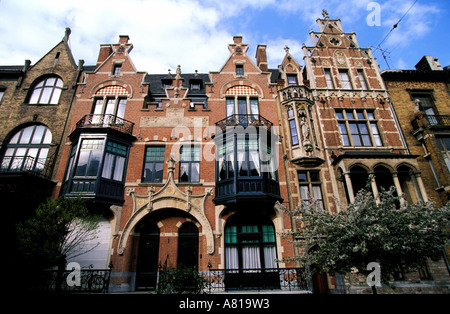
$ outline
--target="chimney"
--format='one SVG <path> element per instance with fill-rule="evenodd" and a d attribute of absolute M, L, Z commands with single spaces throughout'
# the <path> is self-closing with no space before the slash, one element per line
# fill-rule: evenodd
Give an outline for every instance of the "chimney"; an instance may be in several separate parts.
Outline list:
<path fill-rule="evenodd" d="M 267 58 L 266 51 L 266 45 L 258 45 L 257 48 L 256 56 L 257 66 L 262 70 L 260 71 L 267 72 L 268 70 Z"/>
<path fill-rule="evenodd" d="M 427 55 L 422 58 L 415 66 L 416 70 L 423 72 L 439 71 L 443 71 L 442 65 L 438 62 L 438 58 L 434 58 L 433 56 L 429 55 Z"/>
<path fill-rule="evenodd" d="M 102 44 L 101 46 L 100 44 L 100 49 L 97 62 L 96 65 L 97 67 L 103 63 L 109 56 L 112 52 L 112 48 L 111 45 L 107 44 Z"/>
<path fill-rule="evenodd" d="M 129 36 L 127 35 L 119 35 L 119 44 L 127 44 L 129 40 Z"/>
<path fill-rule="evenodd" d="M 242 44 L 242 36 L 234 36 L 233 38 L 234 44 L 238 45 L 241 44 Z"/>

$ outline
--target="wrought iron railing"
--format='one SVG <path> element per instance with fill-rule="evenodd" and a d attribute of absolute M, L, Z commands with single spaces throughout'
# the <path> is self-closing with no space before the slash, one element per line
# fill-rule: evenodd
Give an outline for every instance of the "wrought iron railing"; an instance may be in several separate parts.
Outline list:
<path fill-rule="evenodd" d="M 17 173 L 24 172 L 39 176 L 45 178 L 51 178 L 51 168 L 50 164 L 51 162 L 50 158 L 42 159 L 29 156 L 0 156 L 0 173 Z"/>
<path fill-rule="evenodd" d="M 426 117 L 429 123 L 430 127 L 450 127 L 450 115 L 426 115 Z"/>
<path fill-rule="evenodd" d="M 265 269 L 210 269 L 205 277 L 210 283 L 208 288 L 210 293 L 218 291 L 243 290 L 276 290 L 299 291 L 307 291 L 308 288 L 305 268 L 267 268 Z"/>
<path fill-rule="evenodd" d="M 216 126 L 220 128 L 223 131 L 225 131 L 227 127 L 232 127 L 241 126 L 244 128 L 251 126 L 260 127 L 264 127 L 269 131 L 273 125 L 273 123 L 258 114 L 233 114 L 217 122 L 216 121 Z"/>
<path fill-rule="evenodd" d="M 107 114 L 89 114 L 84 116 L 81 120 L 76 123 L 76 128 L 110 128 L 127 134 L 132 135 L 134 123 L 126 120 L 115 115 Z"/>
<path fill-rule="evenodd" d="M 72 271 L 64 271 L 61 278 L 58 279 L 58 270 L 50 270 L 45 272 L 45 277 L 38 289 L 50 293 L 54 292 L 65 293 L 108 293 L 109 282 L 110 280 L 111 269 L 80 269 L 80 284 L 68 284 L 72 281 L 71 277 L 67 280 Z"/>

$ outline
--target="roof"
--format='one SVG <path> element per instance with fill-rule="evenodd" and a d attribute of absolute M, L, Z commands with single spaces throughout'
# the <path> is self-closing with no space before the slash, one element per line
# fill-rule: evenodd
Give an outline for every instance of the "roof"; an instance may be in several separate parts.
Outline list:
<path fill-rule="evenodd" d="M 182 73 L 181 76 L 183 79 L 183 87 L 189 87 L 190 81 L 194 80 L 198 80 L 202 81 L 200 90 L 189 90 L 189 95 L 202 95 L 206 94 L 206 88 L 205 83 L 210 83 L 209 75 L 205 73 Z M 150 85 L 150 92 L 153 94 L 165 94 L 162 84 L 163 80 L 168 79 L 175 79 L 175 75 L 165 74 L 147 74 L 143 82 Z"/>
<path fill-rule="evenodd" d="M 432 71 L 423 72 L 425 71 L 411 70 L 383 70 L 381 73 L 382 78 L 387 81 L 435 81 L 450 80 L 450 72 L 449 68 L 444 70 Z"/>

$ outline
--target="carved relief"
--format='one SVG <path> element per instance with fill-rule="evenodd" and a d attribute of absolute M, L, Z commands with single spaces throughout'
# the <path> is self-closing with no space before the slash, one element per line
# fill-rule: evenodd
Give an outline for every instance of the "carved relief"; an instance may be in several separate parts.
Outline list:
<path fill-rule="evenodd" d="M 344 53 L 342 51 L 337 50 L 334 54 L 336 62 L 338 66 L 346 66 L 347 64 L 346 58 Z"/>

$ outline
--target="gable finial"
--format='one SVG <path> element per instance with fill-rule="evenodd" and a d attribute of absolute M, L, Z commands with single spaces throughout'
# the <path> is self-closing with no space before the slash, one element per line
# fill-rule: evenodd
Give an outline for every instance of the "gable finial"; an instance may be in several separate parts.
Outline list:
<path fill-rule="evenodd" d="M 322 14 L 325 19 L 329 19 L 329 18 L 327 10 L 323 9 L 322 12 Z"/>

